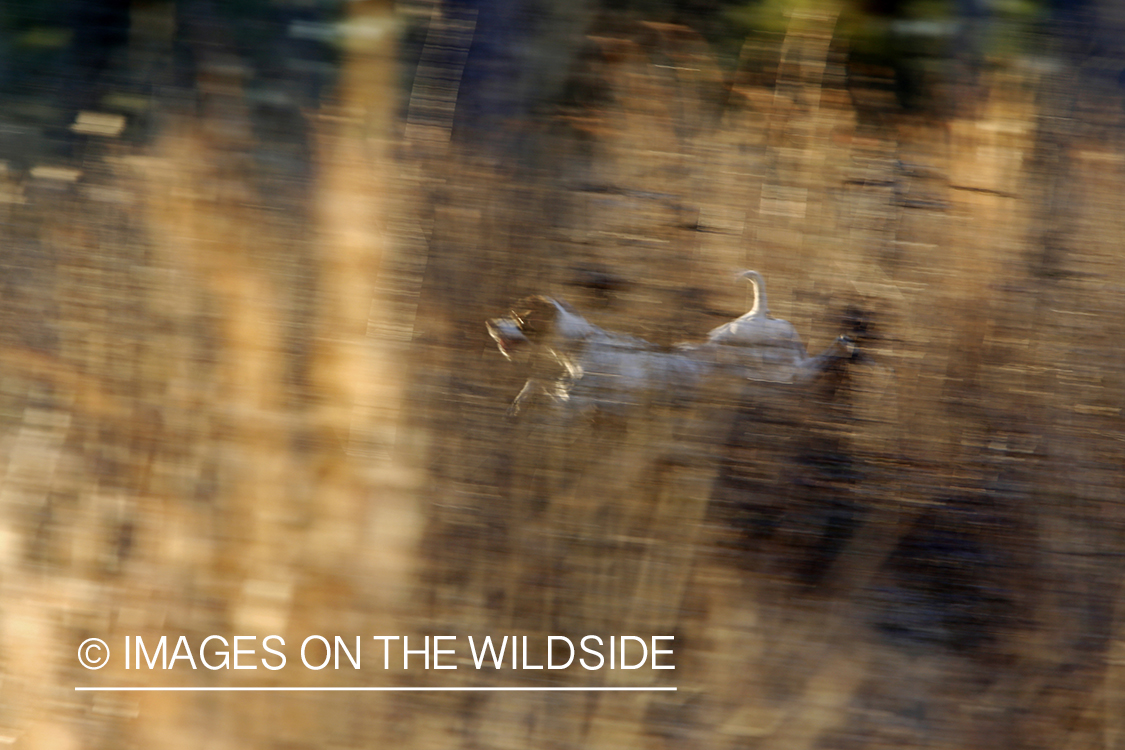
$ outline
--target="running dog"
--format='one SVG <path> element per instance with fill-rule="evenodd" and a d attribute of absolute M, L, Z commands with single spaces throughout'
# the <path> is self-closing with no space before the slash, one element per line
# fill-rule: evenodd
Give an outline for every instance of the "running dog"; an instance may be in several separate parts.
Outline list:
<path fill-rule="evenodd" d="M 665 350 L 646 340 L 605 330 L 589 322 L 565 302 L 541 295 L 524 299 L 508 316 L 487 321 L 488 332 L 505 358 L 525 361 L 532 372 L 507 412 L 515 416 L 528 399 L 542 394 L 581 413 L 596 410 L 617 412 L 658 398 L 673 403 L 689 401 L 704 378 L 715 370 L 751 380 L 784 383 L 803 383 L 816 378 L 836 362 L 852 357 L 856 347 L 849 336 L 841 336 L 820 355 L 809 356 L 794 327 L 787 321 L 769 316 L 763 278 L 755 270 L 742 273 L 755 284 L 755 304 L 749 312 L 712 330 L 703 344 L 680 344 Z"/>

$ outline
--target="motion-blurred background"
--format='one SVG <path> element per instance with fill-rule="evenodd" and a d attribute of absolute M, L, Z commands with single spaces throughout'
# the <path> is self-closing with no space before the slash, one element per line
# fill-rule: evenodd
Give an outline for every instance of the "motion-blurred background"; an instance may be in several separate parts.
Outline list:
<path fill-rule="evenodd" d="M 26 748 L 976 748 L 1125 749 L 1125 608 L 1122 604 L 1125 356 L 1125 149 L 1125 8 L 1113 0 L 847 0 L 417 0 L 398 3 L 301 0 L 66 0 L 3 4 L 0 22 L 0 742 Z M 562 297 L 597 325 L 665 344 L 693 340 L 749 308 L 750 292 L 732 273 L 750 267 L 767 278 L 772 313 L 794 323 L 812 352 L 850 332 L 860 353 L 808 387 L 726 381 L 678 408 L 663 403 L 617 418 L 569 419 L 542 399 L 511 419 L 504 412 L 527 376 L 492 346 L 483 324 L 529 293 Z M 675 635 L 674 672 L 437 672 L 302 670 L 293 655 L 304 635 L 587 635 Z M 291 665 L 280 672 L 161 670 L 81 669 L 74 654 L 82 640 L 253 635 L 284 634 Z M 74 686 L 638 685 L 678 687 L 677 693 L 75 693 Z"/>

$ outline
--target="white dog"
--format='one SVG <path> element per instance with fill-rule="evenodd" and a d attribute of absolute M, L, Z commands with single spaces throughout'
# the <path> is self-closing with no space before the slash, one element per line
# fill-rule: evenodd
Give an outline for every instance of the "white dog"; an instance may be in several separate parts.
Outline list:
<path fill-rule="evenodd" d="M 615 411 L 659 399 L 673 403 L 690 401 L 704 377 L 716 369 L 747 379 L 783 383 L 802 383 L 817 377 L 836 361 L 850 357 L 855 347 L 850 338 L 842 336 L 820 355 L 809 356 L 792 324 L 768 315 L 764 282 L 756 270 L 742 273 L 755 284 L 755 304 L 748 313 L 712 330 L 703 344 L 680 344 L 665 350 L 643 339 L 604 330 L 589 322 L 564 302 L 544 296 L 527 297 L 509 316 L 487 320 L 487 330 L 506 359 L 525 349 L 531 374 L 508 410 L 510 415 L 517 414 L 526 400 L 541 393 L 582 413 L 592 410 Z"/>

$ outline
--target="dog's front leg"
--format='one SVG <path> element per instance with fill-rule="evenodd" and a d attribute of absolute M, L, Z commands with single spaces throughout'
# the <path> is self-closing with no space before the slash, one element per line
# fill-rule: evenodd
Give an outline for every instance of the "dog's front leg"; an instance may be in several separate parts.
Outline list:
<path fill-rule="evenodd" d="M 506 413 L 508 417 L 513 417 L 517 416 L 521 408 L 522 402 L 535 393 L 544 391 L 543 387 L 538 381 L 533 378 L 529 378 L 508 408 Z"/>

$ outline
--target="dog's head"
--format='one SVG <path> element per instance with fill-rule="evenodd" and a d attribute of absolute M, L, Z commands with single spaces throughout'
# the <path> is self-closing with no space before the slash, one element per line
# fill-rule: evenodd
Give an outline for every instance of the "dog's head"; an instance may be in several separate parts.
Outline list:
<path fill-rule="evenodd" d="M 500 351 L 507 359 L 511 359 L 513 352 L 531 344 L 530 339 L 522 332 L 520 319 L 514 315 L 510 317 L 490 319 L 485 323 L 489 334 L 496 343 Z"/>
<path fill-rule="evenodd" d="M 486 324 L 489 334 L 496 342 L 500 351 L 506 358 L 511 359 L 513 353 L 527 346 L 539 345 L 557 338 L 580 338 L 591 326 L 565 303 L 544 296 L 532 296 L 521 301 L 508 316 L 488 320 Z"/>

